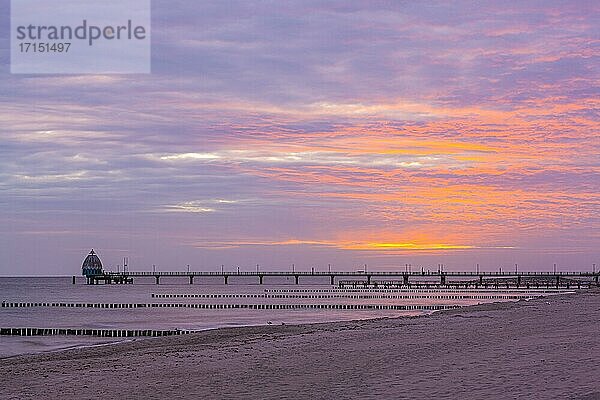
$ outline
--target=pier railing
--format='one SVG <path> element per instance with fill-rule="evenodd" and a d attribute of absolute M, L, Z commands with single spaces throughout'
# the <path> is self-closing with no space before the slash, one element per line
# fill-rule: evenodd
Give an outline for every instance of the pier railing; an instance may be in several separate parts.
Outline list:
<path fill-rule="evenodd" d="M 428 270 L 414 271 L 405 270 L 385 271 L 288 271 L 218 271 L 143 271 L 105 272 L 99 275 L 89 276 L 87 280 L 88 284 L 107 283 L 113 283 L 122 284 L 133 283 L 133 278 L 153 277 L 158 285 L 162 277 L 188 277 L 190 285 L 194 283 L 194 278 L 209 277 L 221 277 L 227 285 L 230 277 L 257 277 L 260 284 L 262 285 L 265 277 L 282 277 L 293 278 L 298 285 L 300 277 L 328 277 L 330 284 L 334 284 L 336 280 L 344 277 L 349 278 L 357 278 L 364 279 L 369 285 L 373 278 L 390 277 L 388 278 L 402 277 L 404 284 L 421 280 L 425 278 L 435 278 L 442 285 L 457 279 L 469 279 L 478 280 L 481 284 L 485 279 L 496 278 L 507 278 L 516 279 L 517 286 L 527 279 L 553 279 L 558 286 L 563 279 L 584 279 L 598 286 L 600 272 L 590 271 L 577 272 L 569 271 L 460 271 L 432 271 Z M 75 283 L 75 276 L 72 281 Z"/>
<path fill-rule="evenodd" d="M 568 271 L 562 272 L 537 271 L 527 272 L 492 272 L 488 271 L 474 272 L 451 272 L 423 271 L 425 272 L 385 271 L 360 272 L 354 271 L 252 271 L 226 271 L 222 272 L 206 271 L 191 271 L 187 272 L 183 271 L 129 271 L 125 272 L 107 272 L 106 275 L 127 276 L 133 277 L 140 276 L 223 276 L 257 276 L 261 275 L 266 276 L 328 276 L 332 275 L 341 276 L 402 276 L 406 275 L 413 276 L 439 276 L 444 275 L 449 277 L 458 276 L 561 276 L 598 276 L 600 272 L 572 272 Z"/>

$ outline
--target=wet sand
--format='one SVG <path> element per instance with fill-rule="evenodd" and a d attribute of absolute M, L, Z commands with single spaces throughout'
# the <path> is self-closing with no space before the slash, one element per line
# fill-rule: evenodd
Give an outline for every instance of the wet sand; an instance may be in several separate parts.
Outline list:
<path fill-rule="evenodd" d="M 220 329 L 187 336 L 141 340 L 109 346 L 16 357 L 0 360 L 0 399 L 58 399 L 332 399 L 600 399 L 600 291 L 593 291 L 582 294 L 554 296 L 527 301 L 481 305 L 419 317 L 292 326 L 273 326 Z"/>

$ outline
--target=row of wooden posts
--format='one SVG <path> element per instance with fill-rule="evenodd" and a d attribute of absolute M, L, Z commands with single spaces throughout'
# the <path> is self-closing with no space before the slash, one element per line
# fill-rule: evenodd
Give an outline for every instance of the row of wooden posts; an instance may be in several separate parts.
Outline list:
<path fill-rule="evenodd" d="M 80 308 L 94 308 L 109 309 L 132 308 L 182 308 L 205 309 L 247 309 L 262 310 L 285 309 L 315 309 L 360 310 L 441 310 L 459 308 L 459 305 L 396 305 L 374 304 L 208 304 L 186 303 L 17 303 L 1 302 L 0 307 L 5 308 L 53 307 Z"/>
<path fill-rule="evenodd" d="M 24 328 L 0 328 L 0 336 L 41 336 L 62 335 L 85 336 L 108 337 L 155 337 L 179 335 L 191 333 L 195 331 L 179 330 L 135 330 L 113 329 L 93 329 L 71 328 L 40 328 L 26 327 Z"/>

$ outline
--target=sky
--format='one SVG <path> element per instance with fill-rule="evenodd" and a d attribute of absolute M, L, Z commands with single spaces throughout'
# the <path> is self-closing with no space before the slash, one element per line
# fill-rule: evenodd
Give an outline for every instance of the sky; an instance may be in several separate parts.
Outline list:
<path fill-rule="evenodd" d="M 120 75 L 10 75 L 9 1 L 0 2 L 0 275 L 79 275 L 82 261 L 92 247 L 111 271 L 128 256 L 130 270 L 176 270 L 216 271 L 225 268 L 288 270 L 326 269 L 352 271 L 366 264 L 371 271 L 415 268 L 457 270 L 515 268 L 537 270 L 591 270 L 593 262 L 600 266 L 600 3 L 593 1 L 285 1 L 152 1 L 152 73 Z"/>

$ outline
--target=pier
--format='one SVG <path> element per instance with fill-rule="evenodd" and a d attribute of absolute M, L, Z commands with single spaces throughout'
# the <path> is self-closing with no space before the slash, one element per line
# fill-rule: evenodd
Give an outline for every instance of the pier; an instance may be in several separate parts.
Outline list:
<path fill-rule="evenodd" d="M 500 270 L 496 272 L 482 271 L 477 267 L 476 271 L 456 272 L 439 270 L 435 271 L 427 270 L 411 271 L 408 267 L 404 270 L 376 271 L 361 270 L 355 271 L 317 271 L 313 268 L 309 271 L 259 271 L 257 264 L 256 271 L 242 272 L 238 268 L 237 272 L 225 271 L 223 267 L 220 272 L 198 272 L 188 271 L 161 272 L 153 271 L 127 271 L 127 257 L 124 261 L 122 272 L 105 272 L 100 259 L 92 249 L 82 263 L 82 273 L 86 278 L 87 284 L 133 284 L 134 279 L 152 279 L 157 286 L 167 278 L 184 278 L 192 285 L 203 278 L 219 278 L 225 284 L 230 284 L 230 278 L 251 278 L 260 285 L 265 284 L 265 279 L 274 277 L 292 279 L 296 285 L 300 285 L 300 278 L 322 278 L 323 283 L 355 286 L 362 285 L 366 287 L 381 285 L 390 285 L 409 288 L 422 286 L 425 288 L 433 286 L 447 288 L 459 287 L 461 285 L 466 288 L 510 287 L 523 288 L 535 287 L 576 288 L 599 286 L 600 272 L 593 271 L 575 272 L 559 272 L 555 270 L 551 272 L 519 272 L 516 266 L 514 272 Z M 76 276 L 72 277 L 72 283 L 76 284 Z"/>
<path fill-rule="evenodd" d="M 265 284 L 267 278 L 277 277 L 290 278 L 297 285 L 305 278 L 323 278 L 323 283 L 334 285 L 341 282 L 345 285 L 352 284 L 380 285 L 391 284 L 396 286 L 401 285 L 408 287 L 420 285 L 435 285 L 445 287 L 454 287 L 458 284 L 468 287 L 484 287 L 505 286 L 508 282 L 511 287 L 546 287 L 550 285 L 556 287 L 580 287 L 599 286 L 599 279 L 600 273 L 596 272 L 485 272 L 440 272 L 423 271 L 417 272 L 395 271 L 375 271 L 371 272 L 361 271 L 312 271 L 303 272 L 295 271 L 209 272 L 158 272 L 148 271 L 104 272 L 87 276 L 87 284 L 131 284 L 136 280 L 142 278 L 150 279 L 157 285 L 169 278 L 185 278 L 191 284 L 197 283 L 203 278 L 220 278 L 223 284 L 230 284 L 231 278 L 253 278 L 257 284 Z M 388 283 L 380 278 L 392 279 Z"/>

